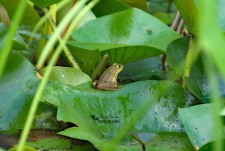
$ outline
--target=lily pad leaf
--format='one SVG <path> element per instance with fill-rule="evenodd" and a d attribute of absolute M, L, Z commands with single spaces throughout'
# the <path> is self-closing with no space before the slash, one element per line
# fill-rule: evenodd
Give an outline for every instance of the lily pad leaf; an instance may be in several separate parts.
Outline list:
<path fill-rule="evenodd" d="M 89 50 L 99 50 L 101 54 L 109 53 L 109 55 L 111 62 L 124 63 L 138 60 L 150 57 L 159 55 L 165 53 L 168 44 L 179 37 L 179 35 L 163 23 L 156 18 L 145 12 L 135 8 L 130 9 L 102 17 L 101 17 L 86 24 L 80 28 L 72 34 L 73 38 L 77 40 L 68 44 L 84 49 Z"/>
<path fill-rule="evenodd" d="M 213 117 L 213 105 L 211 104 L 202 104 L 204 105 L 199 105 L 187 108 L 185 108 L 179 109 L 179 114 L 183 124 L 186 132 L 189 137 L 191 142 L 192 142 L 193 146 L 195 146 L 199 148 L 206 144 L 207 143 L 214 141 L 215 139 L 213 138 L 215 130 L 215 123 Z M 225 135 L 224 131 L 222 129 L 217 131 L 219 131 L 219 133 L 223 133 L 225 137 Z"/>
<path fill-rule="evenodd" d="M 136 46 L 134 45 L 130 46 L 122 44 L 102 44 L 90 43 L 76 42 L 77 41 L 67 43 L 74 47 L 77 47 L 78 49 L 71 50 L 72 52 L 74 51 L 78 51 L 79 49 L 90 50 L 96 50 L 100 51 L 101 54 L 109 54 L 109 61 L 110 63 L 114 63 L 114 62 L 123 64 L 124 63 L 132 62 L 138 60 L 142 60 L 140 59 L 146 58 L 146 56 L 150 57 L 157 56 L 164 53 L 163 51 L 155 48 L 151 48 L 151 51 L 149 51 L 149 47 L 147 46 Z"/>
<path fill-rule="evenodd" d="M 132 123 L 132 119 L 136 116 L 137 120 L 129 131 L 130 132 L 149 132 L 153 133 L 158 132 L 183 132 L 183 128 L 178 117 L 177 107 L 186 107 L 186 94 L 184 89 L 178 84 L 168 81 L 147 81 L 141 81 L 124 85 L 117 91 L 105 91 L 93 89 L 89 84 L 84 84 L 73 87 L 60 85 L 57 89 L 60 102 L 58 108 L 57 118 L 62 121 L 76 124 L 79 127 L 74 129 L 81 134 L 77 136 L 77 138 L 82 139 L 81 136 L 88 136 L 85 139 L 92 141 L 92 139 L 96 139 L 109 142 L 109 140 L 119 132 L 120 128 L 128 123 Z M 76 139 L 76 133 L 72 133 L 74 137 Z"/>
<path fill-rule="evenodd" d="M 73 87 L 73 88 L 62 86 L 64 91 L 60 91 L 60 89 L 58 89 L 59 96 L 61 100 L 60 104 L 63 102 L 69 105 L 70 108 L 65 110 L 68 111 L 70 110 L 76 113 L 77 117 L 84 117 L 80 119 L 71 117 L 72 122 L 79 126 L 84 124 L 79 124 L 85 122 L 85 118 L 89 122 L 88 126 L 92 124 L 100 128 L 104 132 L 116 132 L 124 122 L 126 122 L 137 109 L 146 102 L 151 101 L 148 111 L 144 117 L 134 126 L 133 130 L 139 131 L 140 130 L 163 131 L 182 131 L 183 129 L 179 122 L 177 115 L 176 107 L 183 106 L 186 100 L 185 93 L 184 89 L 180 86 L 174 83 L 167 81 L 141 81 L 133 83 L 122 86 L 120 90 L 116 91 L 104 91 L 93 89 L 89 84 L 85 84 Z M 104 123 L 105 121 L 112 122 L 111 124 Z M 59 112 L 58 117 L 64 116 Z M 62 109 L 59 104 L 59 111 Z"/>
<path fill-rule="evenodd" d="M 102 58 L 100 52 L 97 50 L 87 51 L 83 49 L 77 47 L 71 46 L 73 45 L 68 45 L 69 49 L 70 49 L 72 54 L 79 65 L 82 71 L 89 75 L 91 75 L 93 71 L 96 67 L 99 62 L 100 59 Z"/>
<path fill-rule="evenodd" d="M 16 33 L 13 39 L 13 44 L 12 49 L 17 50 L 21 50 L 26 48 L 26 44 L 22 37 L 16 32 Z M 8 32 L 8 28 L 5 24 L 1 23 L 0 24 L 0 38 L 1 38 L 0 42 L 0 46 L 1 48 L 4 44 L 6 39 L 5 39 Z"/>
<path fill-rule="evenodd" d="M 138 0 L 140 1 L 133 0 L 109 0 L 111 1 L 106 0 L 102 0 L 98 2 L 96 6 L 92 9 L 93 11 L 98 17 L 107 15 L 121 11 L 128 9 L 132 7 L 140 8 L 141 9 L 145 11 L 148 11 L 147 3 L 146 0 Z"/>
<path fill-rule="evenodd" d="M 147 2 L 146 0 L 138 0 L 140 1 L 132 0 L 121 0 L 123 1 L 131 6 L 138 8 L 143 10 L 148 11 Z"/>
<path fill-rule="evenodd" d="M 204 69 L 207 68 L 204 66 L 206 66 L 203 61 L 204 60 L 203 55 L 202 57 L 201 54 L 199 56 L 194 63 L 191 70 L 189 78 L 185 78 L 187 87 L 191 93 L 192 93 L 202 100 L 206 103 L 209 103 L 210 101 L 210 95 L 212 94 L 212 90 L 213 90 L 209 82 L 209 77 Z M 224 98 L 225 96 L 225 82 L 221 72 L 217 71 L 219 70 L 214 69 L 213 73 L 215 73 L 212 75 L 216 80 L 218 87 L 219 95 L 220 98 Z"/>
<path fill-rule="evenodd" d="M 109 0 L 111 1 L 106 0 L 102 0 L 100 1 L 96 4 L 92 10 L 93 10 L 94 14 L 98 17 L 107 15 L 117 12 L 125 10 L 130 8 L 130 6 L 121 0 Z"/>
<path fill-rule="evenodd" d="M 13 52 L 9 57 L 9 59 L 7 63 L 7 67 L 3 75 L 0 80 L 0 90 L 1 88 L 0 95 L 0 131 L 9 130 L 18 130 L 23 128 L 30 106 L 34 95 L 40 80 L 36 77 L 36 73 L 34 68 L 30 62 L 24 58 L 21 54 L 17 52 Z M 56 118 L 54 118 L 56 111 L 55 109 L 42 103 L 41 103 L 36 114 L 33 126 L 33 128 L 56 128 Z"/>
<path fill-rule="evenodd" d="M 49 79 L 52 81 L 56 81 L 63 84 L 68 85 L 76 86 L 77 85 L 88 82 L 90 82 L 93 80 L 90 77 L 81 71 L 77 69 L 65 67 L 55 66 L 52 70 Z M 44 69 L 40 70 L 40 73 L 43 75 L 46 69 L 45 67 Z"/>
<path fill-rule="evenodd" d="M 189 38 L 184 37 L 176 40 L 169 44 L 167 50 L 167 62 L 169 67 L 172 68 L 181 78 L 184 74 L 185 66 L 185 62 L 188 49 L 189 42 Z"/>

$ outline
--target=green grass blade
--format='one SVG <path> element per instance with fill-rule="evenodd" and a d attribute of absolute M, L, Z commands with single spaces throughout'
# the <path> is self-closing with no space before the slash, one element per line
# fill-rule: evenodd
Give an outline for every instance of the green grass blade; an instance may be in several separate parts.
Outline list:
<path fill-rule="evenodd" d="M 42 29 L 42 26 L 51 15 L 52 11 L 51 13 L 51 10 L 45 14 L 39 21 L 34 28 L 31 34 L 31 35 L 35 35 L 33 34 L 37 33 L 37 32 L 41 27 Z M 61 1 L 61 2 L 57 4 L 56 11 L 57 11 L 67 4 L 67 3 L 71 1 L 69 0 L 65 0 Z M 32 42 L 32 37 L 30 37 L 28 44 L 30 45 Z"/>
<path fill-rule="evenodd" d="M 21 20 L 26 7 L 26 0 L 20 0 L 20 1 L 16 10 L 14 14 L 13 19 L 10 26 L 8 33 L 6 36 L 5 42 L 3 43 L 5 43 L 3 47 L 0 51 L 0 77 L 2 76 L 4 69 L 6 65 L 7 59 L 11 50 L 12 45 L 13 43 L 13 39 L 17 28 Z"/>
<path fill-rule="evenodd" d="M 212 86 L 213 91 L 211 95 L 211 98 L 214 103 L 214 111 L 213 109 L 214 115 L 214 121 L 216 124 L 216 126 L 214 130 L 214 136 L 218 141 L 215 142 L 213 148 L 217 151 L 222 151 L 224 150 L 224 146 L 223 142 L 221 138 L 223 134 L 220 133 L 220 131 L 223 127 L 223 123 L 219 117 L 220 116 L 218 116 L 222 109 L 223 105 L 223 101 L 217 99 L 220 97 L 218 87 L 217 81 L 213 76 L 214 68 L 212 64 L 215 63 L 218 68 L 222 73 L 225 79 L 225 70 L 224 66 L 225 62 L 224 60 L 225 56 L 225 41 L 224 36 L 219 27 L 217 15 L 217 6 L 216 8 L 217 1 L 211 1 L 199 0 L 199 9 L 201 13 L 199 15 L 198 25 L 199 35 L 199 39 L 198 43 L 200 48 L 203 49 L 206 54 L 205 61 L 210 82 L 211 88 Z"/>
<path fill-rule="evenodd" d="M 55 62 L 60 54 L 62 49 L 61 50 L 59 46 L 56 51 L 54 53 L 47 67 L 43 77 L 35 95 L 31 106 L 29 112 L 21 137 L 19 142 L 18 151 L 22 151 L 26 140 L 27 138 L 32 125 L 33 119 L 39 103 L 40 98 L 43 92 L 45 86 L 47 82 Z M 68 16 L 73 16 L 82 8 L 82 3 L 83 5 L 86 1 L 86 0 L 84 1 L 79 1 L 76 6 L 71 11 L 72 15 L 71 14 L 67 14 L 64 18 L 68 18 Z M 82 11 L 74 18 L 78 21 L 77 22 L 80 20 L 75 18 L 80 18 L 80 19 L 84 16 L 87 11 Z M 92 1 L 83 9 L 86 10 L 87 10 L 88 7 L 88 11 L 94 6 Z M 52 38 L 56 39 L 57 38 L 57 34 L 55 34 L 50 38 Z M 66 42 L 66 38 L 64 36 L 63 41 Z M 95 4 L 97 0 L 95 0 Z M 79 4 L 81 5 L 78 5 Z"/>
<path fill-rule="evenodd" d="M 85 4 L 88 1 L 86 0 L 81 0 L 83 1 L 78 1 L 76 4 L 64 18 L 60 23 L 57 28 L 52 35 L 52 36 L 47 43 L 43 49 L 42 53 L 41 54 L 36 67 L 39 69 L 42 68 L 43 65 L 47 57 L 57 40 L 57 37 L 60 36 L 63 31 L 66 27 L 71 21 L 74 17 L 80 10 Z"/>

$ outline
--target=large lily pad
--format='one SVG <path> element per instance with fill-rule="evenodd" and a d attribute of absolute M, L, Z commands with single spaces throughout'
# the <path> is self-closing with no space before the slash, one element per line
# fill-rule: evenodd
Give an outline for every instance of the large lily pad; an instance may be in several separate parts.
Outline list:
<path fill-rule="evenodd" d="M 38 85 L 39 81 L 36 75 L 34 68 L 31 63 L 24 58 L 21 54 L 15 52 L 11 54 L 7 63 L 7 67 L 3 75 L 0 80 L 0 90 L 1 88 L 0 95 L 0 130 L 15 130 L 22 129 L 24 125 L 32 100 Z M 51 107 L 46 105 L 40 104 L 40 105 L 35 117 L 35 122 L 32 127 L 47 128 L 57 128 L 56 122 L 56 118 L 54 117 L 56 113 L 55 109 Z"/>
<path fill-rule="evenodd" d="M 185 93 L 184 89 L 180 86 L 174 83 L 167 81 L 141 81 L 133 83 L 122 86 L 120 90 L 116 91 L 102 91 L 94 89 L 88 84 L 82 85 L 77 86 L 72 89 L 69 87 L 63 87 L 63 91 L 58 90 L 60 98 L 61 99 L 60 104 L 63 102 L 71 108 L 67 110 L 75 111 L 76 115 L 82 114 L 83 119 L 86 119 L 89 123 L 95 125 L 100 128 L 104 132 L 116 132 L 123 123 L 129 121 L 131 116 L 138 108 L 140 109 L 142 104 L 148 103 L 149 107 L 148 111 L 144 117 L 134 126 L 133 130 L 137 131 L 144 130 L 149 130 L 153 132 L 164 131 L 182 131 L 182 127 L 177 116 L 177 107 L 184 106 L 186 100 Z M 116 122 L 113 124 L 105 124 L 104 122 L 105 120 L 110 121 L 112 120 Z M 79 126 L 80 124 L 74 117 L 73 122 Z M 58 117 L 65 116 L 59 112 Z M 59 105 L 59 111 L 61 112 L 62 108 Z M 119 123 L 116 123 L 118 119 Z"/>
<path fill-rule="evenodd" d="M 52 87 L 55 91 L 52 93 L 56 93 L 56 99 L 50 97 L 46 102 L 52 103 L 58 107 L 57 119 L 76 124 L 78 126 L 59 133 L 61 134 L 80 139 L 88 140 L 94 144 L 96 148 L 101 149 L 103 148 L 100 146 L 107 146 L 111 138 L 118 133 L 121 127 L 130 123 L 134 123 L 128 133 L 132 131 L 135 132 L 148 132 L 152 133 L 169 132 L 183 132 L 183 128 L 178 117 L 177 107 L 186 107 L 186 94 L 184 89 L 177 84 L 169 81 L 140 81 L 122 86 L 118 91 L 105 91 L 93 89 L 89 84 L 84 84 L 73 87 L 71 86 L 67 86 L 54 82 L 49 83 L 48 86 Z M 136 117 L 137 121 L 134 120 Z"/>
<path fill-rule="evenodd" d="M 199 148 L 208 143 L 214 141 L 215 131 L 217 131 L 217 133 L 223 133 L 225 137 L 225 135 L 224 131 L 222 129 L 220 130 L 215 130 L 215 123 L 213 117 L 213 105 L 211 104 L 202 104 L 204 105 L 200 105 L 192 107 L 187 108 L 179 109 L 179 114 L 180 116 L 186 132 L 187 133 L 189 137 L 191 142 L 192 142 L 193 146 L 197 146 Z"/>
<path fill-rule="evenodd" d="M 77 41 L 70 42 L 69 45 L 88 50 L 99 50 L 101 54 L 108 53 L 110 58 L 111 62 L 124 63 L 138 60 L 150 57 L 159 55 L 165 53 L 168 44 L 180 36 L 166 25 L 154 17 L 147 13 L 143 11 L 138 9 L 133 8 L 127 10 L 116 13 L 99 18 L 88 23 L 83 26 L 76 31 L 72 34 L 73 38 Z M 70 50 L 75 52 L 76 50 Z"/>

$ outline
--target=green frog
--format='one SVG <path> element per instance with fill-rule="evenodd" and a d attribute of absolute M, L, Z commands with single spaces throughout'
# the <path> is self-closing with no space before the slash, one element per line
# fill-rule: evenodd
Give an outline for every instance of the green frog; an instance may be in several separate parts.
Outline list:
<path fill-rule="evenodd" d="M 94 81 L 93 86 L 93 87 L 97 89 L 108 90 L 115 90 L 119 88 L 118 83 L 117 85 L 117 80 L 118 74 L 122 71 L 123 67 L 123 66 L 115 63 L 108 68 L 101 74 L 99 79 Z"/>

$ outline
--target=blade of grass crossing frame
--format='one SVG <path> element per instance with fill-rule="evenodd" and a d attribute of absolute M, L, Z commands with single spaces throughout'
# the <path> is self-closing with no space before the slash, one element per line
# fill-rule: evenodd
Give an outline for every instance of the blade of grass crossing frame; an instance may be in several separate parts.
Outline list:
<path fill-rule="evenodd" d="M 37 109 L 39 101 L 50 74 L 53 66 L 56 60 L 61 52 L 62 49 L 58 49 L 61 47 L 59 47 L 54 53 L 51 59 L 50 60 L 49 65 L 48 65 L 45 73 L 44 74 L 43 79 L 42 79 L 40 84 L 34 97 L 33 101 L 31 105 L 27 119 L 23 130 L 22 133 L 21 137 L 19 141 L 18 151 L 22 151 L 26 140 L 28 136 L 29 132 L 30 131 L 33 120 L 33 118 Z M 90 2 L 84 9 L 87 8 L 90 10 L 94 5 Z M 80 18 L 84 16 L 82 15 L 85 15 L 84 11 L 82 11 L 77 15 L 79 19 Z M 76 11 L 73 11 L 73 13 L 76 13 L 82 6 L 83 5 L 79 5 L 79 7 L 76 7 Z M 66 41 L 65 36 L 63 39 L 64 43 Z M 72 14 L 68 14 L 66 15 L 70 15 Z M 97 0 L 95 0 L 96 3 Z M 86 1 L 84 2 L 83 0 L 84 4 Z M 56 36 L 58 35 L 53 35 Z M 92 7 L 90 7 L 91 5 Z M 52 36 L 51 38 L 53 38 Z"/>
<path fill-rule="evenodd" d="M 34 35 L 42 26 L 51 15 L 52 11 L 51 13 L 51 10 L 47 12 L 39 21 L 34 28 L 31 34 L 32 35 Z M 56 12 L 57 11 L 67 4 L 67 3 L 71 1 L 69 0 L 65 0 L 61 1 L 61 2 L 57 4 L 56 8 Z M 30 37 L 28 44 L 29 45 L 31 45 L 32 41 L 32 37 Z"/>
<path fill-rule="evenodd" d="M 7 35 L 6 36 L 3 48 L 0 51 L 0 77 L 2 76 L 4 69 L 6 65 L 7 59 L 10 53 L 13 41 L 13 38 L 15 34 L 16 30 L 16 29 L 18 26 L 21 20 L 26 7 L 26 0 L 20 0 L 20 1 L 16 10 L 13 17 L 13 21 L 12 21 Z"/>
<path fill-rule="evenodd" d="M 84 7 L 81 11 L 71 23 L 65 35 L 64 36 L 62 41 L 60 42 L 63 43 L 65 44 L 68 39 L 69 39 L 72 32 L 78 23 L 81 18 L 96 5 L 99 0 L 95 0 L 91 1 L 86 7 Z M 63 47 L 63 45 L 58 45 L 57 49 L 56 50 L 57 52 L 59 48 L 61 50 Z"/>
<path fill-rule="evenodd" d="M 45 61 L 46 60 L 49 53 L 53 47 L 57 40 L 58 35 L 59 36 L 69 23 L 80 10 L 84 6 L 87 1 L 88 0 L 80 0 L 82 1 L 78 1 L 76 4 L 71 10 L 63 19 L 60 23 L 57 28 L 54 32 L 49 40 L 43 49 L 42 53 L 41 54 L 36 67 L 37 67 L 37 69 L 43 68 L 42 67 Z"/>
<path fill-rule="evenodd" d="M 214 130 L 214 136 L 218 141 L 215 142 L 213 146 L 214 150 L 219 151 L 223 151 L 224 145 L 221 136 L 220 130 L 222 130 L 223 124 L 223 123 L 219 117 L 219 113 L 221 108 L 223 105 L 223 101 L 219 100 L 218 101 L 219 96 L 218 83 L 213 75 L 213 68 L 212 63 L 216 62 L 215 63 L 219 70 L 222 71 L 224 77 L 225 79 L 225 70 L 224 66 L 225 60 L 224 62 L 225 54 L 224 50 L 225 46 L 225 40 L 220 30 L 217 18 L 216 1 L 211 1 L 199 0 L 200 3 L 199 8 L 200 12 L 199 16 L 198 25 L 199 35 L 199 39 L 198 43 L 200 48 L 203 49 L 206 54 L 205 60 L 204 60 L 209 78 L 211 87 L 212 87 L 213 91 L 211 95 L 211 98 L 214 103 L 213 114 L 214 112 L 214 121 L 216 124 L 216 126 Z"/>
<path fill-rule="evenodd" d="M 80 68 L 77 62 L 76 62 L 69 49 L 67 48 L 66 43 L 65 44 L 62 40 L 62 37 L 60 36 L 58 36 L 58 40 L 60 44 L 61 45 L 62 45 L 63 50 L 69 62 L 72 67 L 80 70 Z M 56 29 L 56 25 L 54 21 L 50 18 L 48 20 L 49 24 L 51 27 L 54 32 Z M 43 11 L 46 15 L 48 11 L 45 9 L 43 9 Z"/>

